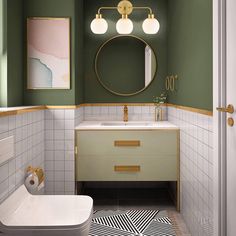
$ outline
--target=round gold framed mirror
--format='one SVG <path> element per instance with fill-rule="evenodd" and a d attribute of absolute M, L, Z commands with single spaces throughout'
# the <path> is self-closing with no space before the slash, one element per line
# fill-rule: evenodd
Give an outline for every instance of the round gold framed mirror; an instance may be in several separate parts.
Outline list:
<path fill-rule="evenodd" d="M 155 54 L 152 48 L 142 39 L 138 37 L 131 35 L 118 35 L 106 41 L 99 49 L 96 55 L 95 60 L 95 69 L 96 75 L 98 79 L 102 86 L 110 92 L 117 95 L 122 96 L 131 96 L 139 93 L 143 91 L 151 84 L 154 79 L 156 75 L 157 69 L 157 59 Z"/>

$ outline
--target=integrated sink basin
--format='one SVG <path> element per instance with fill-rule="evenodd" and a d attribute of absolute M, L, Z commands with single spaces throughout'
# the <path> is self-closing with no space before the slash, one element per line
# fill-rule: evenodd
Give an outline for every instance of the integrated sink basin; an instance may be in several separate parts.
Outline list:
<path fill-rule="evenodd" d="M 100 124 L 102 125 L 100 126 L 153 126 L 153 123 L 149 122 L 105 122 Z"/>

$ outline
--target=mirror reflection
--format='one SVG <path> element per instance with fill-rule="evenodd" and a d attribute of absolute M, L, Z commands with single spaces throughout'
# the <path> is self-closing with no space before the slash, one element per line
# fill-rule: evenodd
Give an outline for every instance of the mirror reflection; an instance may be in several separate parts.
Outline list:
<path fill-rule="evenodd" d="M 116 36 L 103 44 L 98 51 L 95 61 L 95 69 L 98 79 L 104 88 L 115 94 L 123 96 L 128 96 L 136 94 L 142 91 L 150 85 L 155 76 L 157 68 L 157 62 L 156 57 L 151 47 L 143 40 L 137 37 L 133 36 Z"/>

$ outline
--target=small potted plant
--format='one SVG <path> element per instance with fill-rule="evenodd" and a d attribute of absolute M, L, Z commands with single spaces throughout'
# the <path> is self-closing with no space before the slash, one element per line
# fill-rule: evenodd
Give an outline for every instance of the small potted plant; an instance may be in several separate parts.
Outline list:
<path fill-rule="evenodd" d="M 161 96 L 158 96 L 154 97 L 153 101 L 155 106 L 159 106 L 158 107 L 162 104 L 164 104 L 167 98 L 167 94 L 164 92 L 163 92 L 159 95 Z"/>

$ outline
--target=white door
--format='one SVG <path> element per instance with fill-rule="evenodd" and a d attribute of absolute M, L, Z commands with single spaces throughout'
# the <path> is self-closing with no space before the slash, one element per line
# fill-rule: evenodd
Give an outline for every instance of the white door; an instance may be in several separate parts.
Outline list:
<path fill-rule="evenodd" d="M 236 110 L 236 0 L 213 0 L 213 67 L 214 119 L 214 195 L 214 236 L 236 236 L 236 112 L 231 107 L 227 107 L 231 104 L 234 108 Z M 217 111 L 215 108 L 219 106 L 224 109 Z"/>
<path fill-rule="evenodd" d="M 227 118 L 226 122 L 235 122 L 234 126 L 229 126 L 229 124 L 226 124 L 226 132 L 227 136 L 226 149 L 226 194 L 226 224 L 227 236 L 236 236 L 236 111 L 231 114 L 227 111 L 226 118 Z M 236 109 L 236 0 L 227 0 L 226 3 L 226 104 L 232 104 Z"/>

